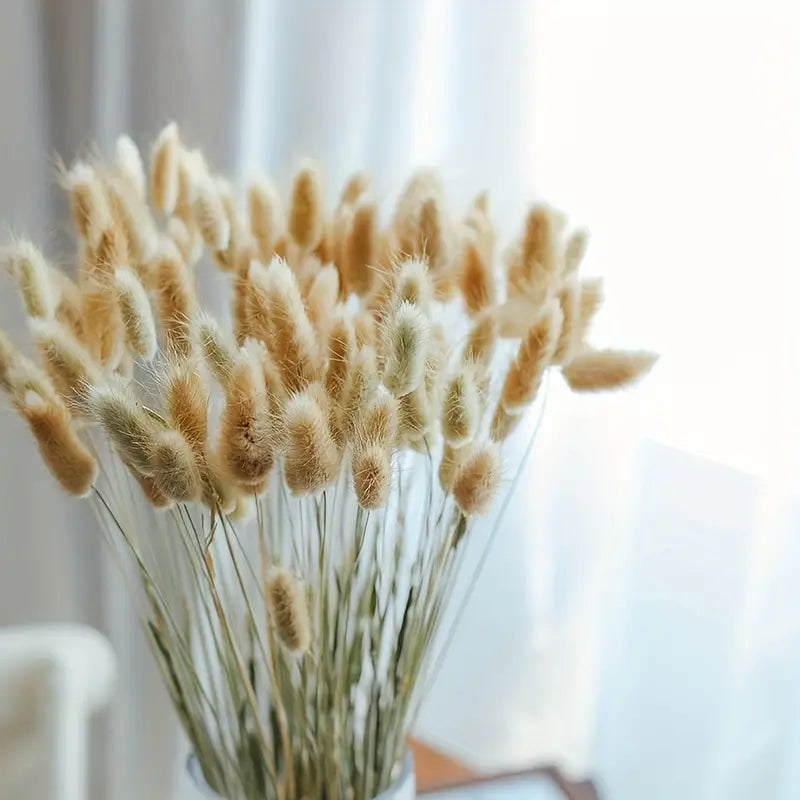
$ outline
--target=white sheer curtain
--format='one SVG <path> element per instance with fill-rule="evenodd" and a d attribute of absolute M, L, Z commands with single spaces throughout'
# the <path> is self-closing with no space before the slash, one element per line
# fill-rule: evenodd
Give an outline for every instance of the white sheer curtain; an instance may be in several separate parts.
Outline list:
<path fill-rule="evenodd" d="M 794 310 L 799 286 L 794 228 L 800 206 L 798 18 L 791 3 L 642 3 L 631 0 L 416 0 L 265 0 L 250 3 L 69 0 L 8 0 L 0 10 L 0 89 L 5 122 L 0 128 L 0 219 L 49 243 L 53 255 L 66 255 L 63 206 L 49 183 L 49 157 L 54 150 L 68 158 L 92 140 L 105 147 L 124 129 L 144 144 L 169 117 L 206 149 L 215 165 L 239 175 L 263 168 L 285 181 L 296 158 L 309 153 L 323 161 L 332 188 L 354 167 L 368 167 L 387 202 L 411 166 L 439 164 L 456 203 L 488 185 L 504 232 L 516 225 L 529 198 L 546 197 L 594 232 L 587 271 L 605 276 L 609 299 L 596 333 L 599 341 L 657 348 L 665 355 L 648 382 L 625 396 L 577 399 L 553 379 L 535 453 L 420 723 L 420 733 L 481 767 L 507 766 L 548 757 L 597 776 L 613 798 L 791 798 L 800 791 L 796 753 L 800 740 L 800 508 L 795 480 L 800 471 L 800 357 Z M 174 719 L 113 569 L 103 556 L 87 510 L 63 499 L 51 485 L 13 414 L 0 416 L 4 458 L 0 464 L 0 622 L 78 618 L 109 632 L 122 661 L 122 690 L 96 739 L 95 797 L 110 800 L 174 796 L 178 743 Z M 0 292 L 2 324 L 21 336 L 24 328 L 11 291 Z"/>

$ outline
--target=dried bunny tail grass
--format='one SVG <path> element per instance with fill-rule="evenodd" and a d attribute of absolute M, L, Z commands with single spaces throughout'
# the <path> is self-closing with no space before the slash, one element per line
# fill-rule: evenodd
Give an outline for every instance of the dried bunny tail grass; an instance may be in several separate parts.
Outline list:
<path fill-rule="evenodd" d="M 562 326 L 552 358 L 553 364 L 564 364 L 569 362 L 575 353 L 580 343 L 579 335 L 580 319 L 580 306 L 579 289 L 574 283 L 570 282 L 561 287 L 557 295 L 557 299 L 562 315 Z"/>
<path fill-rule="evenodd" d="M 128 135 L 121 135 L 115 142 L 115 165 L 119 173 L 129 184 L 139 198 L 144 199 L 146 192 L 146 178 L 144 166 L 139 149 L 133 140 Z"/>
<path fill-rule="evenodd" d="M 218 454 L 207 448 L 202 456 L 198 456 L 198 465 L 200 470 L 201 484 L 201 497 L 203 501 L 209 508 L 217 510 L 223 514 L 229 514 L 235 509 L 239 492 L 227 474 Z"/>
<path fill-rule="evenodd" d="M 300 394 L 293 395 L 287 402 L 284 409 L 287 431 L 287 451 L 285 461 L 285 476 L 287 485 L 294 494 L 303 494 L 311 492 L 333 482 L 338 472 L 339 464 L 339 452 L 329 427 L 326 413 L 318 401 L 316 392 L 308 390 Z"/>
<path fill-rule="evenodd" d="M 376 509 L 385 505 L 389 491 L 391 479 L 391 464 L 389 450 L 375 443 L 370 443 L 354 454 L 352 465 L 353 484 L 359 505 L 365 509 Z"/>
<path fill-rule="evenodd" d="M 58 269 L 52 269 L 50 278 L 57 294 L 56 319 L 63 324 L 81 341 L 84 336 L 84 319 L 82 294 L 76 283 L 62 271 Z"/>
<path fill-rule="evenodd" d="M 376 355 L 374 349 L 368 346 L 362 346 L 358 350 L 349 365 L 346 382 L 343 389 L 341 406 L 342 412 L 341 426 L 350 440 L 356 436 L 361 411 L 368 400 L 377 389 L 379 380 Z"/>
<path fill-rule="evenodd" d="M 76 403 L 80 408 L 90 387 L 102 381 L 102 373 L 90 355 L 70 331 L 58 322 L 33 320 L 30 323 L 32 335 L 45 371 L 60 395 L 69 403 Z"/>
<path fill-rule="evenodd" d="M 356 350 L 355 334 L 352 319 L 349 315 L 340 312 L 335 319 L 329 331 L 327 356 L 328 360 L 325 387 L 329 397 L 337 404 L 341 399 L 347 376 L 350 361 Z"/>
<path fill-rule="evenodd" d="M 11 378 L 13 371 L 20 361 L 21 355 L 4 331 L 0 330 L 0 388 L 7 392 L 11 393 L 14 389 L 14 385 Z"/>
<path fill-rule="evenodd" d="M 433 170 L 423 168 L 418 170 L 412 175 L 398 198 L 393 220 L 393 227 L 397 237 L 397 243 L 399 250 L 407 254 L 421 255 L 418 249 L 420 242 L 420 227 L 419 222 L 423 205 L 429 198 L 437 198 L 442 196 L 442 186 L 440 178 Z"/>
<path fill-rule="evenodd" d="M 115 286 L 128 346 L 137 355 L 147 361 L 151 361 L 157 350 L 157 335 L 151 307 L 145 289 L 134 272 L 130 269 L 122 268 L 115 271 Z"/>
<path fill-rule="evenodd" d="M 626 351 L 607 349 L 603 350 L 588 350 L 581 353 L 562 369 L 562 373 L 571 389 L 575 391 L 596 391 L 620 388 L 634 382 L 644 376 L 652 367 L 659 357 L 655 354 L 643 351 Z"/>
<path fill-rule="evenodd" d="M 489 196 L 487 190 L 477 195 L 472 201 L 464 219 L 464 227 L 471 233 L 482 256 L 487 262 L 491 263 L 494 251 L 496 233 L 489 212 Z"/>
<path fill-rule="evenodd" d="M 394 447 L 398 436 L 398 428 L 399 406 L 397 399 L 383 387 L 379 387 L 368 400 L 360 415 L 357 438 L 354 449 L 358 450 L 371 445 L 375 445 L 384 450 L 389 450 Z"/>
<path fill-rule="evenodd" d="M 359 198 L 352 211 L 346 218 L 346 231 L 344 235 L 339 263 L 343 273 L 343 283 L 347 290 L 362 296 L 368 294 L 372 286 L 377 255 L 378 215 L 376 204 L 367 194 Z"/>
<path fill-rule="evenodd" d="M 280 371 L 283 382 L 290 393 L 299 391 L 318 377 L 320 365 L 319 342 L 306 312 L 295 276 L 286 262 L 275 258 L 265 274 L 266 282 L 263 287 L 266 297 L 268 330 L 267 345 Z M 250 280 L 254 287 L 260 282 L 261 271 L 250 269 Z M 255 321 L 251 306 L 251 324 Z"/>
<path fill-rule="evenodd" d="M 190 321 L 195 311 L 195 299 L 192 281 L 177 249 L 171 241 L 164 241 L 153 265 L 153 271 L 159 311 L 168 351 L 173 354 L 186 357 L 191 350 Z"/>
<path fill-rule="evenodd" d="M 466 309 L 470 315 L 474 315 L 495 303 L 495 284 L 490 265 L 473 237 L 466 237 L 463 246 L 463 251 L 460 275 L 460 288 L 463 296 Z"/>
<path fill-rule="evenodd" d="M 245 351 L 238 358 L 229 377 L 226 394 L 226 404 L 222 415 L 219 442 L 219 453 L 230 475 L 238 482 L 248 485 L 259 484 L 268 474 L 274 462 L 270 410 L 260 365 Z"/>
<path fill-rule="evenodd" d="M 248 188 L 248 213 L 251 232 L 255 240 L 259 259 L 265 263 L 271 260 L 277 240 L 283 232 L 283 213 L 279 195 L 273 183 L 266 178 L 252 182 Z"/>
<path fill-rule="evenodd" d="M 495 352 L 499 331 L 499 325 L 494 311 L 489 309 L 477 316 L 470 329 L 464 348 L 462 357 L 464 361 L 480 364 L 484 370 L 488 370 Z"/>
<path fill-rule="evenodd" d="M 167 498 L 180 502 L 196 501 L 201 495 L 201 479 L 193 451 L 189 444 L 179 432 L 174 430 L 164 430 L 157 435 L 151 456 L 152 476 L 155 484 Z"/>
<path fill-rule="evenodd" d="M 354 317 L 354 327 L 357 346 L 361 347 L 368 346 L 374 349 L 377 347 L 378 339 L 378 330 L 375 318 L 368 310 L 363 310 Z"/>
<path fill-rule="evenodd" d="M 188 223 L 177 217 L 171 217 L 167 224 L 167 234 L 177 248 L 184 262 L 188 265 L 194 265 L 202 253 L 202 236 L 193 221 Z"/>
<path fill-rule="evenodd" d="M 198 364 L 193 358 L 175 360 L 169 364 L 164 380 L 166 405 L 172 423 L 188 442 L 196 454 L 203 454 L 208 434 L 208 415 L 209 393 Z"/>
<path fill-rule="evenodd" d="M 35 439 L 42 457 L 52 474 L 63 489 L 71 495 L 84 496 L 89 492 L 97 477 L 98 467 L 95 459 L 78 436 L 71 422 L 68 410 L 60 401 L 46 401 L 34 393 L 25 397 L 18 407 L 21 414 L 26 420 Z"/>
<path fill-rule="evenodd" d="M 445 215 L 440 201 L 435 195 L 424 200 L 419 213 L 417 239 L 412 252 L 428 261 L 433 272 L 439 272 L 445 268 L 449 254 L 446 228 Z"/>
<path fill-rule="evenodd" d="M 171 121 L 160 132 L 152 148 L 150 160 L 150 182 L 152 198 L 158 210 L 167 215 L 171 215 L 175 209 L 178 198 L 179 186 L 179 166 L 181 158 L 181 146 L 177 124 Z"/>
<path fill-rule="evenodd" d="M 69 194 L 71 211 L 75 228 L 79 236 L 86 241 L 91 248 L 98 248 L 102 234 L 112 226 L 112 214 L 102 181 L 96 169 L 90 164 L 84 161 L 78 161 L 67 171 L 60 176 L 60 182 Z"/>
<path fill-rule="evenodd" d="M 563 271 L 565 276 L 570 276 L 575 274 L 579 269 L 585 257 L 589 241 L 589 232 L 584 229 L 580 229 L 573 232 L 568 239 L 565 247 L 564 254 Z"/>
<path fill-rule="evenodd" d="M 8 270 L 18 287 L 28 316 L 34 318 L 51 319 L 55 316 L 57 299 L 55 290 L 51 282 L 51 269 L 40 250 L 29 241 L 21 240 L 5 248 L 4 255 Z"/>
<path fill-rule="evenodd" d="M 294 178 L 289 206 L 288 223 L 288 232 L 295 244 L 304 252 L 312 251 L 317 245 L 322 235 L 324 223 L 324 214 L 321 178 L 318 168 L 313 162 L 305 161 L 301 165 Z"/>
<path fill-rule="evenodd" d="M 232 339 L 228 331 L 222 328 L 216 319 L 204 311 L 199 311 L 195 318 L 193 326 L 196 343 L 208 366 L 220 385 L 224 388 L 227 384 L 236 356 L 236 344 Z"/>
<path fill-rule="evenodd" d="M 299 577 L 283 569 L 276 569 L 268 578 L 266 587 L 269 616 L 275 631 L 282 644 L 291 652 L 299 654 L 306 652 L 311 645 L 311 623 L 305 585 Z"/>
<path fill-rule="evenodd" d="M 136 399 L 130 390 L 120 383 L 115 382 L 91 387 L 87 390 L 86 405 L 92 417 L 101 424 L 107 435 L 115 447 L 124 463 L 145 475 L 152 475 L 152 459 L 158 436 L 161 430 L 160 426 Z"/>
<path fill-rule="evenodd" d="M 339 273 L 333 264 L 325 265 L 316 273 L 306 294 L 305 305 L 310 320 L 316 330 L 321 341 L 327 341 L 328 333 L 333 323 L 333 317 L 339 295 Z"/>
<path fill-rule="evenodd" d="M 545 303 L 554 287 L 559 269 L 557 242 L 557 221 L 555 212 L 543 205 L 534 205 L 527 214 L 520 249 L 512 251 L 507 273 L 509 296 L 522 295 L 537 308 Z"/>
<path fill-rule="evenodd" d="M 438 471 L 438 476 L 441 487 L 446 492 L 451 492 L 455 475 L 459 462 L 459 457 L 464 454 L 464 449 L 457 449 L 445 441 L 443 448 Z"/>
<path fill-rule="evenodd" d="M 428 319 L 418 307 L 407 301 L 402 301 L 391 313 L 383 325 L 381 354 L 385 364 L 383 378 L 384 385 L 396 396 L 400 397 L 409 393 L 419 386 L 423 379 L 425 370 L 426 345 L 430 328 Z"/>
<path fill-rule="evenodd" d="M 562 315 L 559 305 L 552 303 L 543 311 L 539 320 L 530 329 L 520 344 L 519 350 L 506 375 L 501 394 L 500 401 L 505 410 L 511 413 L 517 412 L 533 401 L 539 388 L 545 369 L 551 364 L 560 333 L 562 322 Z"/>
<path fill-rule="evenodd" d="M 193 217 L 207 246 L 213 251 L 223 251 L 227 249 L 231 238 L 231 225 L 218 186 L 210 176 L 204 175 L 196 182 L 194 199 L 192 206 Z"/>
<path fill-rule="evenodd" d="M 173 505 L 173 501 L 167 496 L 157 484 L 155 480 L 152 476 L 144 475 L 134 469 L 129 467 L 129 471 L 140 487 L 146 499 L 156 508 L 162 509 L 167 508 Z"/>
<path fill-rule="evenodd" d="M 493 441 L 500 442 L 505 440 L 513 431 L 522 419 L 523 413 L 509 413 L 499 402 L 496 407 L 490 423 L 490 437 Z"/>
<path fill-rule="evenodd" d="M 369 192 L 371 185 L 371 180 L 369 174 L 364 171 L 359 171 L 350 176 L 342 190 L 339 201 L 339 208 L 348 205 L 353 205 L 359 200 L 361 196 Z"/>
<path fill-rule="evenodd" d="M 498 490 L 500 479 L 500 457 L 496 443 L 484 443 L 470 446 L 466 453 L 460 454 L 453 478 L 452 493 L 459 508 L 464 515 L 483 514 L 487 512 Z"/>
<path fill-rule="evenodd" d="M 133 263 L 139 270 L 152 257 L 157 246 L 158 234 L 155 224 L 145 201 L 125 177 L 112 177 L 106 185 L 116 229 L 124 235 L 128 252 Z"/>
<path fill-rule="evenodd" d="M 393 274 L 388 277 L 390 289 L 390 301 L 395 307 L 403 302 L 407 302 L 418 307 L 426 314 L 430 314 L 434 297 L 434 289 L 427 264 L 423 260 L 410 258 L 400 263 Z"/>
<path fill-rule="evenodd" d="M 461 447 L 473 439 L 480 423 L 482 400 L 476 365 L 472 362 L 462 362 L 456 373 L 447 384 L 445 391 L 442 412 L 442 431 L 445 441 L 454 447 Z"/>
<path fill-rule="evenodd" d="M 575 337 L 578 344 L 584 343 L 593 320 L 604 299 L 603 282 L 601 278 L 580 280 L 579 287 L 578 316 Z"/>

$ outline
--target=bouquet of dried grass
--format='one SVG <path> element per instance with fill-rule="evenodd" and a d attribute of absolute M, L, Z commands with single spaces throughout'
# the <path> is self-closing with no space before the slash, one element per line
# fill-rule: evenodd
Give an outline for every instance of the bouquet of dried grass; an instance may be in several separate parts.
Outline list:
<path fill-rule="evenodd" d="M 90 497 L 110 545 L 141 601 L 143 625 L 173 701 L 209 785 L 228 798 L 369 798 L 392 783 L 430 666 L 430 655 L 474 520 L 513 488 L 513 470 L 502 464 L 502 448 L 540 392 L 546 371 L 557 368 L 573 390 L 619 388 L 641 376 L 655 361 L 649 353 L 592 349 L 586 336 L 602 297 L 600 281 L 577 277 L 587 240 L 582 230 L 565 235 L 565 218 L 545 206 L 531 207 L 520 234 L 499 263 L 487 194 L 478 195 L 460 219 L 450 216 L 437 175 L 421 170 L 409 180 L 388 223 L 382 223 L 366 174 L 352 176 L 331 213 L 326 213 L 319 170 L 309 161 L 297 171 L 285 207 L 269 180 L 256 180 L 247 188 L 247 215 L 240 212 L 233 186 L 210 169 L 200 150 L 186 148 L 174 123 L 160 133 L 151 152 L 148 180 L 138 149 L 128 137 L 119 138 L 113 160 L 92 156 L 60 171 L 78 239 L 76 278 L 54 268 L 31 242 L 15 241 L 5 249 L 5 262 L 25 305 L 40 366 L 31 362 L 0 333 L 0 384 L 30 428 L 49 471 L 68 494 Z M 201 310 L 196 277 L 204 247 L 231 281 L 230 323 Z"/>

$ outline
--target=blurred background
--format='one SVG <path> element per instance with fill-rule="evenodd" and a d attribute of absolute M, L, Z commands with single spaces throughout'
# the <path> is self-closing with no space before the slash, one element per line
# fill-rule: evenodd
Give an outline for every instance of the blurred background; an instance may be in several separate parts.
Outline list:
<path fill-rule="evenodd" d="M 46 245 L 48 255 L 66 255 L 66 208 L 53 183 L 53 154 L 69 159 L 93 144 L 109 149 L 118 134 L 128 131 L 144 149 L 167 120 L 177 120 L 188 143 L 202 145 L 213 165 L 240 180 L 255 170 L 270 172 L 284 188 L 299 157 L 309 154 L 323 163 L 331 197 L 351 170 L 366 167 L 387 204 L 413 166 L 438 166 L 455 205 L 489 186 L 501 233 L 514 235 L 530 200 L 547 199 L 593 233 L 585 272 L 605 277 L 608 299 L 595 331 L 598 342 L 658 349 L 663 357 L 648 380 L 626 394 L 583 399 L 553 380 L 534 454 L 420 721 L 419 735 L 477 769 L 494 770 L 554 760 L 576 775 L 591 774 L 609 799 L 797 798 L 800 794 L 800 349 L 796 318 L 800 281 L 797 223 L 800 201 L 800 12 L 795 2 L 596 0 L 128 0 L 6 0 L 0 7 L 0 220 Z M 92 798 L 177 798 L 183 751 L 176 721 L 124 592 L 87 507 L 64 498 L 46 474 L 17 416 L 5 409 L 0 418 L 0 625 L 71 620 L 96 626 L 111 639 L 119 660 L 120 683 L 109 709 L 98 719 L 91 741 Z M 19 339 L 24 327 L 14 291 L 0 291 L 0 323 Z"/>

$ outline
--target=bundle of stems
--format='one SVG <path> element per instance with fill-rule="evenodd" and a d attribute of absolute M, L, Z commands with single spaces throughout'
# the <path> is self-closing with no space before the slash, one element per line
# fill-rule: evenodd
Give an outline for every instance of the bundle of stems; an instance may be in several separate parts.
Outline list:
<path fill-rule="evenodd" d="M 567 232 L 564 216 L 543 204 L 529 208 L 519 237 L 498 258 L 487 194 L 478 195 L 460 216 L 452 215 L 437 174 L 421 170 L 411 177 L 388 220 L 382 218 L 365 173 L 349 179 L 332 209 L 326 207 L 320 171 L 312 162 L 301 163 L 285 199 L 265 177 L 247 186 L 245 214 L 234 189 L 170 124 L 156 138 L 146 170 L 136 144 L 123 135 L 110 159 L 93 154 L 59 170 L 77 237 L 76 269 L 56 269 L 33 243 L 18 238 L 6 246 L 2 257 L 26 307 L 38 365 L 0 333 L 0 385 L 29 427 L 50 472 L 67 493 L 90 498 L 109 544 L 141 605 L 142 623 L 174 705 L 210 786 L 226 798 L 317 798 L 367 800 L 391 784 L 402 759 L 407 735 L 430 675 L 434 645 L 476 520 L 513 490 L 515 466 L 502 463 L 504 446 L 539 395 L 547 370 L 557 370 L 575 391 L 617 388 L 642 376 L 655 361 L 650 353 L 595 349 L 587 342 L 591 322 L 602 301 L 601 281 L 578 277 L 587 241 L 584 231 Z M 230 279 L 230 315 L 213 316 L 200 299 L 206 253 Z"/>

